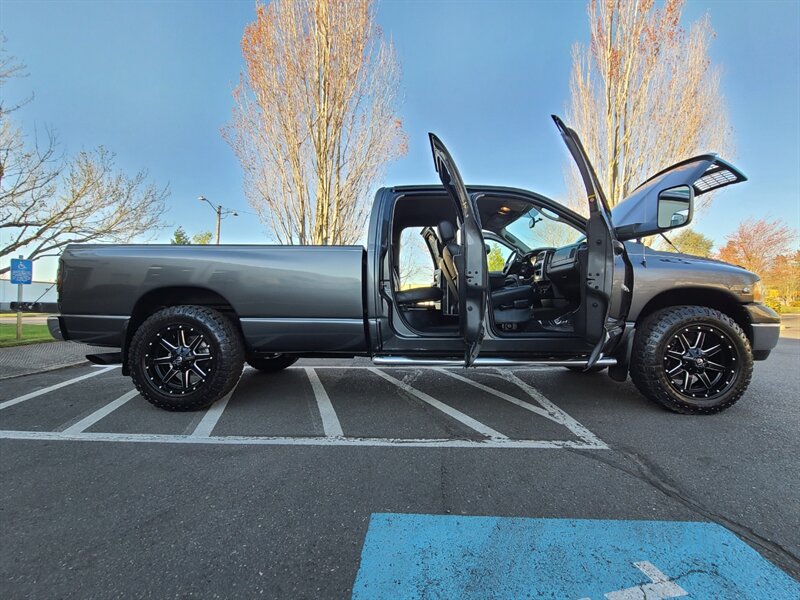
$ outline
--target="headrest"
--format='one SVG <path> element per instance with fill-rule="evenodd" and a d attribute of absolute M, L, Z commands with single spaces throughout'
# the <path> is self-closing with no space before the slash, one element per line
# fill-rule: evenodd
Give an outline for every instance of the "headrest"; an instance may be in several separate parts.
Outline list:
<path fill-rule="evenodd" d="M 438 224 L 438 229 L 440 237 L 443 243 L 448 243 L 455 239 L 456 235 L 455 229 L 452 223 L 448 221 L 443 221 Z"/>

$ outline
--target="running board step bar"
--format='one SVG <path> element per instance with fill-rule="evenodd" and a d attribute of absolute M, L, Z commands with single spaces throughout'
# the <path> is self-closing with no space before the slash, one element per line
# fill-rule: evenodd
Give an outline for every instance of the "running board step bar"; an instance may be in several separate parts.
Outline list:
<path fill-rule="evenodd" d="M 538 360 L 516 360 L 500 358 L 484 358 L 478 357 L 472 364 L 476 367 L 512 367 L 535 366 L 552 366 L 585 368 L 589 360 L 542 359 Z M 373 364 L 380 366 L 428 366 L 451 367 L 464 367 L 464 360 L 418 358 L 397 356 L 377 356 L 372 359 Z M 612 366 L 617 364 L 617 359 L 609 357 L 602 357 L 593 365 L 604 367 Z"/>
<path fill-rule="evenodd" d="M 122 363 L 122 352 L 110 352 L 112 353 L 92 354 L 86 355 L 86 359 L 92 363 L 98 365 L 110 365 Z"/>

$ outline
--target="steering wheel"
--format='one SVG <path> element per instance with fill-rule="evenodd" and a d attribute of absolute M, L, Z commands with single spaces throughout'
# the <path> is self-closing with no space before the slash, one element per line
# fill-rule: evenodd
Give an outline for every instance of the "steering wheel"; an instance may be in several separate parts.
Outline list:
<path fill-rule="evenodd" d="M 502 271 L 504 275 L 508 274 L 511 268 L 516 261 L 518 255 L 517 251 L 512 250 L 512 251 L 509 255 L 506 260 Z"/>
<path fill-rule="evenodd" d="M 545 250 L 551 251 L 555 249 L 551 247 L 544 247 L 542 248 L 538 248 L 522 254 L 516 251 L 512 251 L 512 252 L 507 259 L 503 271 L 505 275 L 509 274 L 515 264 L 521 264 L 523 270 L 526 263 L 530 266 L 531 262 L 531 257 L 535 257 L 541 252 Z"/>

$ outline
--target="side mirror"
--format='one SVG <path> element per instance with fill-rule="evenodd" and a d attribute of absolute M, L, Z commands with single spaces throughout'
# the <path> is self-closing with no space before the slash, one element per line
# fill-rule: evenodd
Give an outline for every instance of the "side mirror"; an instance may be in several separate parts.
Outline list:
<path fill-rule="evenodd" d="M 661 230 L 671 229 L 683 226 L 689 223 L 693 216 L 693 210 L 694 192 L 691 186 L 686 185 L 682 185 L 663 190 L 658 194 L 657 225 Z"/>

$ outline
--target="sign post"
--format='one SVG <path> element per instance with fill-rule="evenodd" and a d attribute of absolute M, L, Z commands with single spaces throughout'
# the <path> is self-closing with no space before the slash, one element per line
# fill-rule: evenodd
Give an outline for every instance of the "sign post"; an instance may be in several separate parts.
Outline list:
<path fill-rule="evenodd" d="M 25 260 L 21 254 L 18 259 L 11 259 L 11 276 L 10 283 L 18 285 L 17 302 L 18 300 L 16 327 L 16 338 L 18 341 L 22 339 L 22 311 L 21 304 L 23 301 L 23 285 L 32 284 L 32 260 Z"/>

